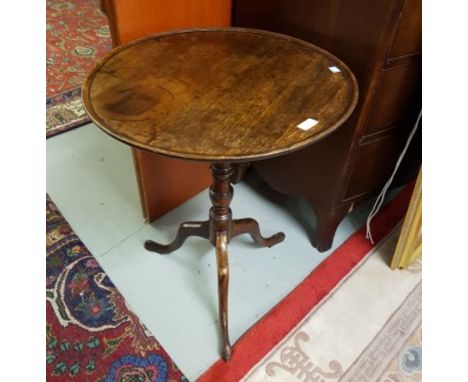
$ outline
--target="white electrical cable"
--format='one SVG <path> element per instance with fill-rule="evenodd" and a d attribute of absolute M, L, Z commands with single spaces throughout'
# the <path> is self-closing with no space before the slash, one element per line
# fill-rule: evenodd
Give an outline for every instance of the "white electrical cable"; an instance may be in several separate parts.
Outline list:
<path fill-rule="evenodd" d="M 380 209 L 384 201 L 387 192 L 394 178 L 399 167 L 416 131 L 417 131 L 418 125 L 422 115 L 422 110 L 421 110 L 414 126 L 408 138 L 405 146 L 399 157 L 392 174 L 388 180 L 385 184 L 382 190 L 378 196 L 370 213 L 367 219 L 366 230 L 366 239 L 370 240 L 373 245 L 374 243 L 371 231 L 371 222 Z"/>

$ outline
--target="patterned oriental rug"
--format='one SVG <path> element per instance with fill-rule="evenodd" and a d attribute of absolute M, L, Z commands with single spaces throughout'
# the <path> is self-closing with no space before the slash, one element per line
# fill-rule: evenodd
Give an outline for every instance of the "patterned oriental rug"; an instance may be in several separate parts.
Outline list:
<path fill-rule="evenodd" d="M 81 125 L 89 121 L 81 101 L 81 86 L 86 75 L 100 58 L 110 51 L 112 45 L 108 23 L 106 16 L 100 11 L 100 0 L 46 0 L 47 17 L 46 46 L 47 67 L 46 136 L 49 137 Z"/>
<path fill-rule="evenodd" d="M 46 347 L 47 381 L 148 382 L 184 382 L 188 381 L 161 346 L 130 309 L 123 298 L 94 258 L 73 231 L 53 202 L 47 196 L 46 207 L 46 221 L 47 225 L 46 242 L 47 247 L 46 272 Z"/>
<path fill-rule="evenodd" d="M 392 271 L 388 265 L 395 249 L 399 231 L 399 222 L 404 215 L 411 195 L 412 187 L 407 187 L 373 220 L 373 234 L 377 244 L 373 247 L 365 238 L 365 230 L 361 229 L 354 234 L 323 262 L 301 283 L 242 337 L 234 344 L 232 360 L 228 363 L 220 360 L 210 367 L 197 381 L 202 382 L 333 382 L 388 382 L 421 381 L 421 262 L 414 264 L 410 269 Z"/>

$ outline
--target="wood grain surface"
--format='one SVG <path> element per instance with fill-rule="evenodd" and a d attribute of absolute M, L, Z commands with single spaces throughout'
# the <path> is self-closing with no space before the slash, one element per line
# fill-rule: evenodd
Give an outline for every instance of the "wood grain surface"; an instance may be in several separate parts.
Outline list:
<path fill-rule="evenodd" d="M 257 30 L 237 28 L 218 28 L 189 30 L 157 34 L 122 46 L 114 50 L 90 73 L 83 90 L 83 100 L 89 114 L 95 123 L 112 136 L 129 144 L 149 151 L 185 159 L 234 162 L 267 158 L 299 149 L 329 134 L 347 118 L 356 104 L 358 93 L 356 80 L 345 64 L 329 53 L 309 43 L 288 36 Z M 305 132 L 296 126 L 308 118 L 316 119 L 319 123 Z M 338 67 L 341 72 L 333 73 L 328 69 L 332 66 Z"/>

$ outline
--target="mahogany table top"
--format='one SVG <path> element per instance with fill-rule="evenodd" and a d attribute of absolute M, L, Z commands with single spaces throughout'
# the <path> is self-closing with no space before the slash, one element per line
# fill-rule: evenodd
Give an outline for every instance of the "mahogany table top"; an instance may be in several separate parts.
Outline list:
<path fill-rule="evenodd" d="M 358 95 L 357 83 L 352 73 L 345 64 L 331 54 L 311 44 L 295 38 L 265 31 L 237 28 L 199 29 L 162 33 L 128 43 L 114 50 L 97 65 L 89 75 L 83 88 L 83 100 L 87 111 L 93 121 L 106 132 L 116 138 L 133 146 L 153 152 L 186 159 L 234 162 L 263 159 L 300 149 L 326 136 L 342 124 L 354 109 Z M 307 120 L 302 126 L 317 123 L 313 127 L 301 129 L 297 126 Z"/>

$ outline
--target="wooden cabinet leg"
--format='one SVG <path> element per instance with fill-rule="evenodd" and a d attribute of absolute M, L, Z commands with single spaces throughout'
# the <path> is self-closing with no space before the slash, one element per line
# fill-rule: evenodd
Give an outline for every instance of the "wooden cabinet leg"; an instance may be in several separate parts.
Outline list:
<path fill-rule="evenodd" d="M 314 209 L 316 213 L 316 227 L 311 236 L 311 244 L 320 252 L 324 252 L 330 249 L 338 226 L 343 219 L 347 214 L 349 210 L 349 204 L 335 209 L 322 208 Z"/>
<path fill-rule="evenodd" d="M 227 245 L 228 241 L 226 232 L 216 232 L 216 256 L 217 262 L 218 284 L 219 308 L 219 314 L 220 328 L 222 343 L 222 358 L 227 362 L 231 357 L 231 346 L 228 331 L 228 287 L 229 277 L 228 256 Z"/>

